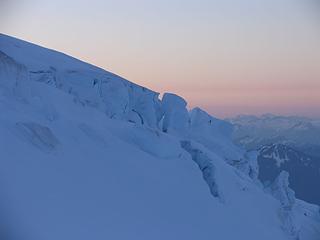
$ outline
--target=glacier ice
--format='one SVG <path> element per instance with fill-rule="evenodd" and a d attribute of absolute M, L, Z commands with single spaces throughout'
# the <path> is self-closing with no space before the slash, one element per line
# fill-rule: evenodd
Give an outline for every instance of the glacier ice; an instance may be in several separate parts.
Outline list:
<path fill-rule="evenodd" d="M 169 93 L 165 93 L 162 99 L 162 108 L 164 116 L 163 118 L 162 129 L 165 132 L 181 134 L 185 134 L 188 128 L 189 119 L 189 115 L 187 110 L 186 108 L 187 104 L 185 100 L 182 98 L 174 94 Z"/>
<path fill-rule="evenodd" d="M 265 189 L 255 181 L 258 170 L 254 156 L 233 143 L 231 137 L 233 125 L 215 118 L 199 108 L 188 111 L 186 100 L 172 93 L 165 93 L 161 100 L 158 93 L 130 82 L 116 75 L 58 52 L 40 47 L 5 35 L 0 35 L 0 195 L 0 210 L 5 209 L 0 217 L 0 227 L 9 225 L 10 232 L 18 239 L 187 239 L 249 239 L 275 240 L 290 239 L 298 234 L 301 240 L 317 240 L 319 229 L 319 209 L 296 199 L 289 188 L 286 175 L 282 174 L 270 189 Z"/>

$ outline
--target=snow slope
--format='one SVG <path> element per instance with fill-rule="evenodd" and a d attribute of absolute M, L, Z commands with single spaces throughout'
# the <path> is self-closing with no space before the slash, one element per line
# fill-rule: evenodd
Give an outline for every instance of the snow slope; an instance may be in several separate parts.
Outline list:
<path fill-rule="evenodd" d="M 285 239 L 318 240 L 320 230 L 319 207 L 296 200 L 291 193 L 289 202 L 284 193 L 290 192 L 284 175 L 269 189 L 264 189 L 257 179 L 256 159 L 231 142 L 232 126 L 228 123 L 214 118 L 197 108 L 188 113 L 185 100 L 173 94 L 166 94 L 159 100 L 159 94 L 130 82 L 118 76 L 60 53 L 31 44 L 5 35 L 0 36 L 0 228 L 0 239 L 54 240 L 71 239 L 246 239 Z"/>

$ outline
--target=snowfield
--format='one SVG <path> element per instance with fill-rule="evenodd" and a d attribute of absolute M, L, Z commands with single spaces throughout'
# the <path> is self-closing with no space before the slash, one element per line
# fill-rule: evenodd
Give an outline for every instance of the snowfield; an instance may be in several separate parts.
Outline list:
<path fill-rule="evenodd" d="M 166 93 L 161 100 L 158 93 L 132 83 L 118 76 L 58 52 L 44 48 L 4 35 L 0 35 L 0 211 L 0 240 L 61 240 L 116 239 L 203 240 L 209 239 L 230 240 L 236 239 L 255 240 L 292 240 L 320 240 L 320 224 L 319 207 L 296 199 L 289 186 L 287 173 L 282 172 L 269 189 L 264 189 L 257 178 L 258 172 L 255 154 L 234 145 L 231 138 L 232 124 L 215 118 L 198 108 L 188 111 L 186 101 L 177 95 Z"/>

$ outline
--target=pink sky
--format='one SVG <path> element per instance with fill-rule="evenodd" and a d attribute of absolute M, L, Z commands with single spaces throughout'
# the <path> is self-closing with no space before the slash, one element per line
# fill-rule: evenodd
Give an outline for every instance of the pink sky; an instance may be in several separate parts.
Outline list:
<path fill-rule="evenodd" d="M 317 6 L 305 4 L 309 1 L 289 0 L 254 1 L 250 0 L 239 1 L 235 0 L 219 1 L 215 0 L 185 1 L 176 0 L 150 1 L 143 0 L 133 1 L 126 0 L 120 1 L 111 0 L 107 1 L 92 0 L 89 5 L 84 1 L 75 1 L 5 0 L 0 7 L 0 27 L 2 32 L 38 44 L 61 51 L 106 69 L 139 84 L 160 92 L 174 92 L 186 98 L 190 107 L 201 106 L 215 116 L 224 117 L 240 114 L 257 114 L 269 112 L 288 115 L 301 115 L 320 117 L 320 32 Z"/>

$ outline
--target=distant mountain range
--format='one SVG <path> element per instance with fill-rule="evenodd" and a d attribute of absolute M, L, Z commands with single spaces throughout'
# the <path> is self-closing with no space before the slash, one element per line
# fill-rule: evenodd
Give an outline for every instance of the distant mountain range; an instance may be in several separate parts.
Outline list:
<path fill-rule="evenodd" d="M 244 147 L 249 151 L 254 150 L 258 151 L 259 178 L 263 183 L 267 185 L 276 179 L 280 172 L 284 170 L 289 172 L 290 185 L 298 197 L 306 201 L 320 205 L 320 191 L 315 189 L 320 189 L 320 121 L 301 117 L 290 117 L 278 116 L 270 114 L 266 114 L 259 117 L 255 116 L 242 115 L 232 119 L 228 119 L 234 126 L 233 138 L 236 143 Z"/>
<path fill-rule="evenodd" d="M 270 114 L 266 114 L 259 117 L 248 115 L 241 115 L 232 119 L 226 119 L 235 126 L 234 140 L 248 149 L 254 149 L 268 144 L 279 143 L 293 147 L 298 150 L 308 153 L 310 155 L 320 156 L 320 120 L 315 120 L 307 118 L 290 116 L 291 117 L 278 116 Z"/>

